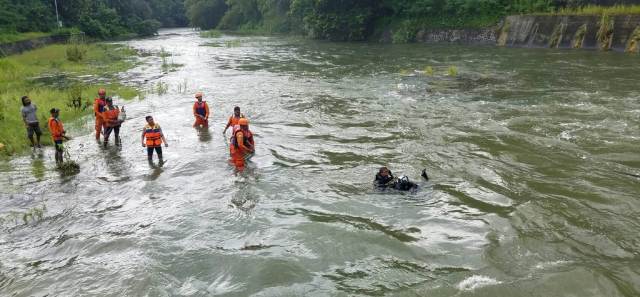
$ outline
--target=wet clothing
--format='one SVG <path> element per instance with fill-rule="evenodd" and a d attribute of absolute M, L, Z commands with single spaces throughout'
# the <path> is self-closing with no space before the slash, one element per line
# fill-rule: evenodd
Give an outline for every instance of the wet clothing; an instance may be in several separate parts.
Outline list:
<path fill-rule="evenodd" d="M 104 138 L 105 142 L 108 141 L 110 136 L 113 131 L 115 135 L 116 143 L 119 139 L 119 134 L 121 126 L 119 124 L 118 126 L 110 127 L 105 127 L 104 130 Z"/>
<path fill-rule="evenodd" d="M 37 123 L 39 122 L 37 116 L 37 106 L 33 103 L 30 104 L 22 107 L 21 110 L 22 117 L 26 122 L 28 124 Z"/>
<path fill-rule="evenodd" d="M 55 140 L 54 143 L 55 151 L 58 153 L 62 153 L 64 148 L 63 145 L 63 141 L 61 140 Z"/>
<path fill-rule="evenodd" d="M 233 134 L 230 140 L 231 143 L 230 148 L 231 161 L 238 170 L 244 169 L 247 160 L 253 156 L 255 148 L 255 144 L 252 133 L 249 129 L 245 130 L 241 129 L 239 125 L 235 125 L 233 129 Z"/>
<path fill-rule="evenodd" d="M 155 150 L 157 154 L 159 159 L 162 159 L 162 147 L 160 146 L 156 147 L 147 147 L 147 149 L 148 159 L 151 160 L 153 156 L 153 151 Z"/>
<path fill-rule="evenodd" d="M 146 147 L 151 148 L 160 147 L 162 143 L 162 131 L 160 127 L 156 122 L 153 126 L 146 124 L 144 128 L 143 127 L 143 132 L 146 139 L 145 143 Z"/>
<path fill-rule="evenodd" d="M 400 178 L 396 178 L 390 173 L 386 176 L 382 176 L 378 173 L 375 177 L 374 184 L 378 189 L 393 189 L 403 191 L 407 191 L 415 189 L 419 186 L 418 185 L 410 181 L 408 177 L 402 175 Z"/>
<path fill-rule="evenodd" d="M 193 108 L 193 112 L 196 119 L 194 126 L 208 126 L 209 109 L 208 104 L 204 101 L 196 101 L 194 104 Z"/>
<path fill-rule="evenodd" d="M 246 117 L 242 114 L 241 113 L 240 117 L 236 117 L 235 114 L 231 116 L 230 115 L 227 125 L 229 127 L 233 127 L 237 125 L 239 125 L 239 121 L 241 118 L 245 118 Z"/>
<path fill-rule="evenodd" d="M 38 136 L 42 136 L 42 132 L 39 125 L 39 122 L 34 122 L 36 123 L 28 123 L 27 126 L 27 136 L 28 138 L 32 138 L 34 133 Z"/>
<path fill-rule="evenodd" d="M 105 126 L 103 114 L 106 104 L 105 100 L 101 98 L 95 98 L 94 100 L 94 104 L 93 108 L 95 117 L 95 129 L 96 133 L 95 136 L 97 140 L 99 140 L 101 131 L 103 130 Z"/>

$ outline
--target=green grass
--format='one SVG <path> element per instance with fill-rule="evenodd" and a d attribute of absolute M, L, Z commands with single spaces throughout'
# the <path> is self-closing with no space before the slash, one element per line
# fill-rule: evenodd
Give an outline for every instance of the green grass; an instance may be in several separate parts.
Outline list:
<path fill-rule="evenodd" d="M 588 5 L 583 7 L 571 8 L 562 8 L 555 12 L 549 13 L 544 13 L 542 14 L 561 15 L 617 15 L 636 14 L 640 14 L 640 5 L 616 5 L 608 7 L 593 5 Z"/>
<path fill-rule="evenodd" d="M 115 74 L 127 70 L 134 66 L 134 62 L 130 57 L 136 54 L 135 50 L 115 45 L 99 44 L 82 45 L 86 51 L 82 60 L 78 62 L 72 62 L 67 59 L 67 48 L 75 45 L 52 45 L 18 55 L 0 59 L 0 127 L 0 143 L 4 145 L 0 155 L 11 155 L 25 151 L 29 146 L 25 128 L 20 114 L 21 102 L 20 98 L 24 95 L 28 95 L 38 107 L 38 115 L 44 134 L 42 138 L 44 144 L 50 144 L 51 140 L 45 127 L 49 116 L 48 110 L 54 107 L 61 109 L 61 119 L 65 124 L 92 113 L 92 101 L 99 87 L 106 87 L 109 96 L 118 96 L 124 99 L 132 99 L 139 95 L 138 91 L 133 88 L 119 84 Z M 70 105 L 72 96 L 82 96 L 83 105 L 88 104 L 88 108 L 84 110 L 73 109 Z M 112 83 L 98 82 L 98 78 L 104 78 Z"/>
<path fill-rule="evenodd" d="M 52 35 L 52 33 L 36 32 L 27 32 L 23 33 L 0 33 L 0 44 L 6 43 L 10 43 L 19 41 L 32 39 Z"/>

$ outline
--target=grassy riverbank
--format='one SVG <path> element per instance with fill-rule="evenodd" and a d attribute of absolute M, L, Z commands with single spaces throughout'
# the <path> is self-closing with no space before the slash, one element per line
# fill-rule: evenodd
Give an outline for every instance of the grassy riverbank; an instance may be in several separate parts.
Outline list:
<path fill-rule="evenodd" d="M 107 88 L 109 96 L 116 96 L 126 99 L 131 99 L 138 96 L 138 90 L 119 84 L 115 75 L 134 66 L 133 56 L 137 54 L 134 50 L 122 46 L 102 44 L 79 45 L 54 45 L 21 54 L 0 59 L 0 127 L 0 143 L 5 145 L 0 151 L 0 155 L 10 155 L 22 152 L 30 147 L 20 112 L 22 96 L 27 94 L 38 107 L 38 115 L 44 134 L 42 138 L 44 144 L 51 144 L 50 136 L 45 128 L 48 117 L 48 110 L 54 107 L 61 109 L 61 117 L 64 122 L 68 123 L 83 116 L 91 114 L 91 103 L 99 87 Z M 82 106 L 89 105 L 86 109 L 73 109 L 71 100 L 80 96 L 82 99 Z M 78 55 L 75 62 L 69 60 L 74 53 Z"/>

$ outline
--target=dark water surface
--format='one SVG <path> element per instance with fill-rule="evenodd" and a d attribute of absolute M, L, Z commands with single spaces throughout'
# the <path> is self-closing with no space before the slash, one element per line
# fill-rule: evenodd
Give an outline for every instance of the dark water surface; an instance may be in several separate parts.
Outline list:
<path fill-rule="evenodd" d="M 100 149 L 92 140 L 90 120 L 68 124 L 71 135 L 78 136 L 67 145 L 81 166 L 81 174 L 63 178 L 53 169 L 53 149 L 47 148 L 42 156 L 25 156 L 0 164 L 0 217 L 4 218 L 0 232 L 0 296 L 556 296 L 640 296 L 640 178 L 622 173 L 640 174 L 640 60 L 637 56 L 586 51 L 561 51 L 483 47 L 331 43 L 275 37 L 231 37 L 204 40 L 191 30 L 170 30 L 155 38 L 127 42 L 134 48 L 157 52 L 164 48 L 168 62 L 183 65 L 163 76 L 159 56 L 143 57 L 143 64 L 124 76 L 148 89 L 144 100 L 125 103 L 129 117 L 122 130 L 123 148 Z M 250 119 L 259 150 L 244 174 L 236 174 L 227 162 L 228 148 L 221 130 L 236 103 Z M 379 193 L 371 189 L 373 174 L 381 164 L 417 180 L 421 169 L 426 167 L 432 177 L 417 194 Z M 146 114 L 154 114 L 171 144 L 164 152 L 168 162 L 161 169 L 148 166 L 139 136 Z M 199 133 L 192 128 L 192 93 L 201 89 L 213 112 L 210 133 Z M 43 217 L 23 224 L 22 214 L 44 208 Z M 157 94 L 159 81 L 168 86 L 168 93 Z"/>

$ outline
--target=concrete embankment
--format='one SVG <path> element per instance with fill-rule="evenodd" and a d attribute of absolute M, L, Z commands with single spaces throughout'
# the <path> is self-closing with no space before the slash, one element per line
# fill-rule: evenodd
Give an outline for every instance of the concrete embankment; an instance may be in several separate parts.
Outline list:
<path fill-rule="evenodd" d="M 553 15 L 520 15 L 506 17 L 498 26 L 478 29 L 426 29 L 418 30 L 415 38 L 416 42 L 431 43 L 452 43 L 493 45 L 511 47 L 550 48 L 564 48 L 610 50 L 638 53 L 640 49 L 640 15 L 569 15 L 565 16 Z M 392 42 L 393 30 L 385 30 L 380 39 L 381 42 Z"/>
<path fill-rule="evenodd" d="M 63 43 L 68 41 L 72 35 L 66 34 L 62 35 L 56 35 L 48 36 L 25 40 L 9 43 L 0 44 L 0 57 L 12 55 L 39 48 L 47 45 L 59 43 Z"/>
<path fill-rule="evenodd" d="M 499 46 L 520 47 L 574 48 L 584 48 L 633 52 L 637 53 L 639 49 L 638 42 L 640 42 L 640 15 L 592 15 L 590 16 L 510 16 L 505 19 L 498 33 L 497 43 Z"/>

